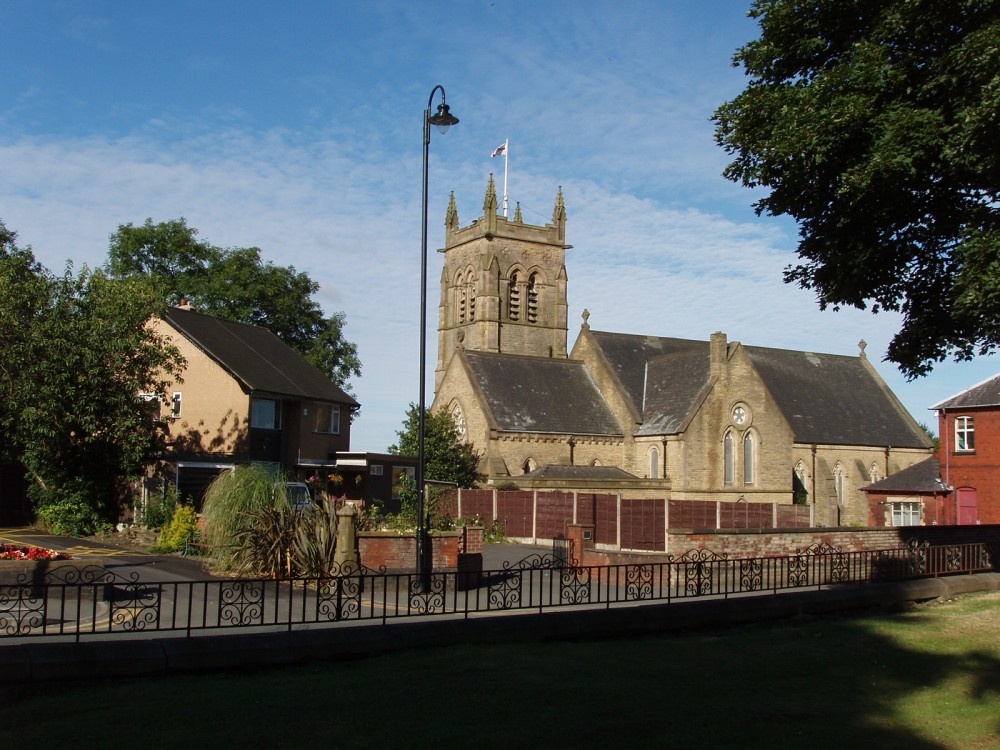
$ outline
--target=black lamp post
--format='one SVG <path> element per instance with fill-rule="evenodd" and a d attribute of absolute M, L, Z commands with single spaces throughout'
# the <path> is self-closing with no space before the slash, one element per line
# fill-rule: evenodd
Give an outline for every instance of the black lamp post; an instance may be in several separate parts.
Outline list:
<path fill-rule="evenodd" d="M 417 512 L 416 570 L 420 580 L 426 584 L 426 573 L 430 572 L 430 559 L 427 554 L 425 504 L 425 426 L 426 315 L 427 293 L 427 236 L 428 214 L 428 166 L 431 125 L 435 125 L 442 134 L 460 121 L 452 115 L 446 102 L 445 89 L 437 84 L 432 90 L 424 113 L 423 130 L 423 176 L 422 209 L 420 326 L 420 345 L 418 427 L 418 458 L 416 470 Z M 437 91 L 441 92 L 441 102 L 438 106 L 436 114 L 431 115 L 432 102 Z"/>

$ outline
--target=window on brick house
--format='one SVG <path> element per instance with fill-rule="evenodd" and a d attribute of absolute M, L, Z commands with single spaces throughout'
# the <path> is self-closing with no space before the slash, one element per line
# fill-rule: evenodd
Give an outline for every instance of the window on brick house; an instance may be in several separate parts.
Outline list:
<path fill-rule="evenodd" d="M 341 414 L 339 405 L 333 404 L 314 402 L 313 409 L 313 428 L 314 432 L 327 434 L 340 434 L 340 420 Z"/>
<path fill-rule="evenodd" d="M 921 503 L 918 501 L 905 501 L 901 502 L 893 502 L 887 503 L 889 507 L 889 518 L 891 526 L 917 526 L 921 525 Z"/>
<path fill-rule="evenodd" d="M 279 430 L 281 427 L 281 417 L 280 402 L 274 399 L 258 398 L 253 398 L 251 402 L 251 428 Z"/>
<path fill-rule="evenodd" d="M 973 417 L 964 416 L 955 418 L 955 451 L 971 452 L 975 450 L 974 429 L 974 421 Z"/>

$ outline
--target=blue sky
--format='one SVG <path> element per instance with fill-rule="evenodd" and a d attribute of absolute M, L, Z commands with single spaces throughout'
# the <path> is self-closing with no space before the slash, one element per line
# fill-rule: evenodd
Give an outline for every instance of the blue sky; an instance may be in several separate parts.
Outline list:
<path fill-rule="evenodd" d="M 933 423 L 928 407 L 998 371 L 994 359 L 942 364 L 928 377 L 908 384 L 892 364 L 881 361 L 899 318 L 859 311 L 819 312 L 811 293 L 782 283 L 782 270 L 796 260 L 794 224 L 754 215 L 754 194 L 720 177 L 728 157 L 714 144 L 711 113 L 746 85 L 742 72 L 729 64 L 736 47 L 757 36 L 747 0 L 648 2 L 339 2 L 187 2 L 99 2 L 7 0 L 1 4 L 0 87 L 0 217 L 50 270 L 104 264 L 109 236 L 121 223 L 185 218 L 204 240 L 223 247 L 258 246 L 267 260 L 306 272 L 320 284 L 323 309 L 347 313 L 346 337 L 357 343 L 365 372 L 353 385 L 364 411 L 353 427 L 353 449 L 379 451 L 394 441 L 408 403 L 417 401 L 422 118 L 431 90 L 440 83 L 459 125 L 430 143 L 429 322 L 435 325 L 444 214 L 452 190 L 464 225 L 479 216 L 489 173 L 502 184 L 503 162 L 489 154 L 510 139 L 508 195 L 529 223 L 547 223 L 560 185 L 568 208 L 570 346 L 587 307 L 593 329 L 703 339 L 718 329 L 747 344 L 854 355 L 862 338 L 875 367 L 918 421 Z M 436 335 L 429 331 L 428 400 L 432 393 Z"/>

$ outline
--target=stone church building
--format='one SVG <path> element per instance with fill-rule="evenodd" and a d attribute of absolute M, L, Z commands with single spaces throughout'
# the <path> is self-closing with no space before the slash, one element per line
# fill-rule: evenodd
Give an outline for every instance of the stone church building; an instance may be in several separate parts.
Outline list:
<path fill-rule="evenodd" d="M 592 330 L 584 309 L 581 330 L 571 351 L 567 347 L 566 211 L 561 190 L 557 194 L 551 223 L 541 227 L 523 223 L 519 206 L 511 220 L 500 214 L 492 176 L 486 190 L 483 217 L 462 228 L 453 194 L 447 210 L 433 409 L 452 412 L 461 432 L 482 456 L 481 470 L 491 485 L 617 493 L 627 497 L 641 497 L 814 504 L 816 525 L 829 526 L 867 523 L 867 503 L 861 488 L 925 459 L 932 451 L 931 442 L 869 363 L 862 344 L 858 357 L 747 346 L 718 331 L 702 341 Z"/>

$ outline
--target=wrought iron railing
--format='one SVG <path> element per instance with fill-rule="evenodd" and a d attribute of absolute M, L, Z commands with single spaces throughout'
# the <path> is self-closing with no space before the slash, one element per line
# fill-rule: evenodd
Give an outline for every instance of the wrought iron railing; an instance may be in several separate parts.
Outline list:
<path fill-rule="evenodd" d="M 146 581 L 136 572 L 125 575 L 99 566 L 50 570 L 41 581 L 26 575 L 13 584 L 0 584 L 0 641 L 18 638 L 47 637 L 77 640 L 95 637 L 147 637 L 152 633 L 190 636 L 232 628 L 293 630 L 353 622 L 390 622 L 399 618 L 430 616 L 460 618 L 520 611 L 545 611 L 565 607 L 607 607 L 710 597 L 724 598 L 800 589 L 979 572 L 993 569 L 985 544 L 934 546 L 912 544 L 904 548 L 862 552 L 848 552 L 819 543 L 789 556 L 736 559 L 701 549 L 655 562 L 590 567 L 576 565 L 563 554 L 534 555 L 498 570 L 478 572 L 391 573 L 353 568 L 351 575 L 304 579 L 269 580 L 221 579 L 194 581 Z"/>

